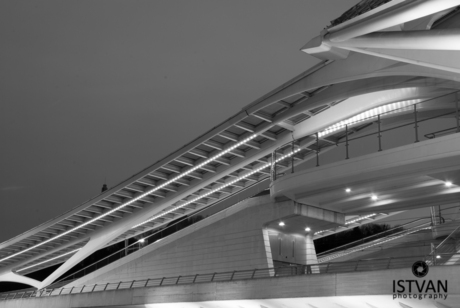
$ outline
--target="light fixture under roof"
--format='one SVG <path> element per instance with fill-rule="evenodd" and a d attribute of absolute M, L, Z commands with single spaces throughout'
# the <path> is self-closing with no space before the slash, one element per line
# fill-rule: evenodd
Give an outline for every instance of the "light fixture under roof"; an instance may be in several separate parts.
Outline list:
<path fill-rule="evenodd" d="M 280 221 L 278 225 L 281 226 L 285 226 L 285 223 L 281 221 L 281 223 Z"/>
<path fill-rule="evenodd" d="M 372 200 L 374 201 L 378 200 L 378 199 L 377 195 L 373 194 L 371 197 Z"/>
<path fill-rule="evenodd" d="M 445 184 L 446 187 L 451 187 L 452 186 L 452 182 L 448 181 L 446 181 Z"/>
<path fill-rule="evenodd" d="M 310 232 L 312 230 L 308 227 L 306 227 L 305 230 L 306 232 Z"/>
<path fill-rule="evenodd" d="M 359 221 L 364 220 L 377 215 L 376 213 L 374 213 L 367 215 L 358 217 L 349 221 L 345 222 L 345 225 L 351 224 Z"/>
<path fill-rule="evenodd" d="M 345 192 L 350 193 L 351 191 L 351 189 L 350 188 L 346 188 L 345 191 Z"/>
<path fill-rule="evenodd" d="M 142 238 L 137 242 L 142 243 L 146 242 L 145 241 L 145 240 L 146 239 Z"/>

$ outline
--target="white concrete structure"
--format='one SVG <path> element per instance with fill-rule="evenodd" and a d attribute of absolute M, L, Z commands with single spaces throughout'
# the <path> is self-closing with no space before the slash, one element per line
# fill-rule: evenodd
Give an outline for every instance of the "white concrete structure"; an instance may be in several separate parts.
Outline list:
<path fill-rule="evenodd" d="M 37 308 L 100 307 L 146 308 L 181 307 L 187 308 L 206 307 L 214 307 L 229 308 L 233 307 L 252 308 L 274 308 L 279 307 L 306 308 L 333 308 L 337 307 L 358 308 L 457 308 L 460 295 L 459 266 L 432 267 L 426 280 L 448 279 L 448 298 L 425 299 L 421 300 L 412 298 L 393 298 L 393 281 L 404 280 L 413 278 L 410 268 L 352 273 L 343 273 L 319 275 L 311 275 L 226 282 L 217 282 L 130 289 L 58 296 L 0 301 L 0 308 L 12 308 L 33 307 Z M 434 291 L 426 294 L 433 295 Z"/>
<path fill-rule="evenodd" d="M 460 95 L 459 11 L 460 0 L 393 0 L 329 27 L 305 46 L 302 50 L 324 61 L 249 105 L 233 117 L 156 163 L 97 197 L 50 221 L 12 239 L 0 244 L 0 281 L 24 282 L 39 288 L 45 287 L 96 250 L 106 246 L 163 226 L 173 219 L 184 216 L 226 198 L 238 198 L 236 194 L 244 190 L 256 192 L 268 186 L 272 152 L 295 139 L 294 152 L 288 150 L 278 157 L 281 171 L 289 170 L 291 155 L 296 165 L 315 158 L 315 142 L 334 144 L 344 140 L 342 121 L 355 135 L 364 134 L 375 127 L 376 117 L 372 115 L 353 123 L 347 121 L 379 107 L 384 109 L 392 104 L 404 108 L 383 115 L 389 126 L 412 122 L 411 107 L 417 103 L 417 120 L 422 121 L 434 115 L 450 114 L 441 117 L 445 122 L 458 123 L 456 108 Z M 315 179 L 322 179 L 324 185 L 335 185 L 332 190 L 344 184 L 346 177 L 339 178 L 338 169 L 346 173 L 348 168 L 379 163 L 383 169 L 393 167 L 391 176 L 398 176 L 399 167 L 409 168 L 423 186 L 432 180 L 425 174 L 415 172 L 416 163 L 440 161 L 434 172 L 448 174 L 455 179 L 459 166 L 442 164 L 443 158 L 452 163 L 457 156 L 458 135 L 453 135 L 382 153 L 337 166 L 329 174 L 327 165 L 318 169 L 308 186 L 304 181 L 311 173 L 296 173 L 274 183 L 274 198 L 280 195 L 313 203 L 320 206 L 347 214 L 346 221 L 365 222 L 364 216 L 371 212 L 376 214 L 372 219 L 383 217 L 380 213 L 398 212 L 402 209 L 429 206 L 436 202 L 452 202 L 458 200 L 458 182 L 453 181 L 452 193 L 444 193 L 435 187 L 426 197 L 432 201 L 423 204 L 410 202 L 410 198 L 405 196 L 404 202 L 377 201 L 381 207 L 371 208 L 369 202 L 363 202 L 357 206 L 311 196 L 306 187 L 320 191 L 322 187 L 311 186 Z M 61 262 L 65 263 L 44 281 L 40 282 L 21 277 L 15 273 L 25 274 Z M 366 174 L 370 176 L 373 168 L 367 168 L 368 173 L 355 175 L 355 183 L 363 182 Z M 302 185 L 289 180 L 303 175 Z M 403 162 L 398 151 L 402 151 L 410 157 Z M 336 182 L 327 183 L 329 175 L 336 175 Z M 420 150 L 420 160 L 409 158 Z M 407 193 L 414 192 L 407 182 Z"/>
<path fill-rule="evenodd" d="M 278 197 L 283 195 L 299 202 L 347 214 L 350 213 L 363 215 L 378 212 L 387 212 L 454 203 L 460 199 L 459 165 L 460 157 L 460 134 L 454 134 L 380 152 L 297 172 L 283 177 L 271 184 L 272 196 Z M 349 187 L 353 188 L 353 193 L 345 193 L 343 187 Z M 456 186 L 445 186 L 447 179 Z M 373 195 L 378 197 L 378 200 L 372 200 Z"/>
<path fill-rule="evenodd" d="M 123 258 L 66 285 L 68 287 L 95 284 L 113 283 L 123 281 L 141 280 L 156 277 L 184 276 L 217 272 L 231 272 L 235 270 L 251 270 L 257 268 L 261 269 L 274 267 L 273 261 L 280 261 L 306 265 L 317 264 L 311 233 L 304 230 L 306 226 L 321 228 L 344 224 L 344 215 L 289 201 L 279 202 L 272 202 L 268 196 L 252 198 L 241 202 L 230 208 L 197 223 L 189 228 L 181 230 L 170 236 L 133 253 Z M 285 227 L 277 226 L 280 221 L 285 222 Z M 267 271 L 267 276 L 273 276 L 273 272 Z"/>

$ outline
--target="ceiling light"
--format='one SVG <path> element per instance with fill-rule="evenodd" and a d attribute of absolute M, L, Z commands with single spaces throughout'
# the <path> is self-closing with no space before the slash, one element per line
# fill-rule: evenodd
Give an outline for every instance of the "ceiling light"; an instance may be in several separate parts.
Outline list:
<path fill-rule="evenodd" d="M 138 241 L 140 243 L 144 243 L 145 241 L 145 239 L 143 238 Z"/>
<path fill-rule="evenodd" d="M 351 190 L 350 188 L 346 188 L 345 190 L 348 194 L 349 192 L 350 194 Z"/>
<path fill-rule="evenodd" d="M 378 198 L 376 195 L 372 195 L 371 198 L 374 202 L 375 201 L 379 199 Z"/>
<path fill-rule="evenodd" d="M 437 255 L 436 258 L 439 259 L 442 257 L 439 255 Z"/>
<path fill-rule="evenodd" d="M 306 232 L 310 232 L 312 230 L 308 227 L 306 228 L 305 229 Z"/>
<path fill-rule="evenodd" d="M 279 222 L 279 226 L 284 226 L 286 224 L 283 222 Z"/>
<path fill-rule="evenodd" d="M 445 184 L 445 186 L 450 187 L 452 186 L 452 182 L 448 181 L 446 181 Z"/>

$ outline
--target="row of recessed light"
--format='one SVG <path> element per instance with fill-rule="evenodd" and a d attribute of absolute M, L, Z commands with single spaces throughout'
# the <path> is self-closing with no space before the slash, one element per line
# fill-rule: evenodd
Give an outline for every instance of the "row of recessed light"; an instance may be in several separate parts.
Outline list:
<path fill-rule="evenodd" d="M 454 184 L 452 182 L 448 181 L 444 182 L 444 184 L 446 187 L 450 187 Z M 378 200 L 378 196 L 374 194 L 373 195 L 372 193 L 371 198 L 373 201 L 377 201 Z M 345 191 L 347 193 L 351 193 L 351 188 L 346 188 Z"/>
<path fill-rule="evenodd" d="M 371 197 L 372 200 L 374 201 L 378 200 L 378 196 L 374 194 L 372 194 Z M 345 191 L 347 193 L 351 193 L 352 189 L 351 191 L 351 188 L 346 188 Z"/>
<path fill-rule="evenodd" d="M 257 137 L 257 134 L 254 134 L 237 143 L 214 156 L 206 160 L 198 165 L 162 184 L 151 189 L 146 192 L 141 194 L 111 210 L 82 224 L 55 236 L 55 237 L 48 239 L 35 245 L 0 259 L 0 263 L 6 260 L 43 245 L 68 234 L 85 226 L 90 224 L 115 212 L 127 206 L 168 185 L 180 179 L 194 171 L 215 160 L 236 148 L 240 146 Z"/>
<path fill-rule="evenodd" d="M 212 194 L 232 185 L 237 182 L 250 176 L 255 173 L 257 173 L 266 168 L 270 167 L 272 163 L 266 163 L 260 167 L 223 185 L 195 198 L 175 207 L 152 217 L 147 220 L 140 223 L 131 228 L 135 228 L 147 223 L 151 221 L 166 215 L 189 204 L 193 203 Z M 300 151 L 300 149 L 296 149 L 296 150 L 284 155 L 275 161 L 278 162 Z"/>
<path fill-rule="evenodd" d="M 281 221 L 277 224 L 282 227 L 286 225 L 285 224 L 283 221 Z M 307 227 L 305 229 L 306 232 L 310 232 L 311 230 L 311 228 Z"/>

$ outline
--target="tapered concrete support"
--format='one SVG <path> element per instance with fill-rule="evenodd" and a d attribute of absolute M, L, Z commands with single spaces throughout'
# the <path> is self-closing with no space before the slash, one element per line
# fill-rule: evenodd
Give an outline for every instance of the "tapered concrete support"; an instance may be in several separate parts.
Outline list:
<path fill-rule="evenodd" d="M 371 48 L 398 49 L 421 50 L 460 50 L 460 29 L 441 29 L 437 30 L 410 31 L 398 32 L 381 32 L 373 33 L 348 40 L 343 42 L 335 43 L 328 41 L 329 46 L 344 47 Z"/>
<path fill-rule="evenodd" d="M 280 267 L 295 267 L 298 274 L 314 274 L 319 272 L 318 262 L 313 237 L 316 231 L 332 228 L 340 225 L 344 225 L 344 215 L 336 212 L 295 202 L 295 208 L 294 215 L 285 216 L 266 225 L 270 240 L 271 253 L 275 266 Z"/>
<path fill-rule="evenodd" d="M 319 273 L 319 267 L 314 265 L 318 264 L 317 256 L 312 234 L 307 234 L 305 237 L 306 246 L 305 250 L 306 254 L 306 265 L 307 265 L 305 274 L 315 274 Z"/>
<path fill-rule="evenodd" d="M 65 262 L 57 269 L 43 281 L 40 283 L 39 288 L 41 289 L 46 287 L 52 283 L 58 278 L 94 252 L 118 235 L 115 228 L 118 224 L 114 224 L 108 228 L 108 232 L 104 233 L 100 232 L 96 232 L 94 236 L 76 253 L 69 259 Z"/>
<path fill-rule="evenodd" d="M 2 273 L 0 276 L 0 281 L 3 282 L 13 282 L 25 284 L 32 286 L 38 289 L 40 286 L 41 282 L 37 280 L 27 277 L 26 277 L 12 272 L 8 272 L 6 273 Z"/>

